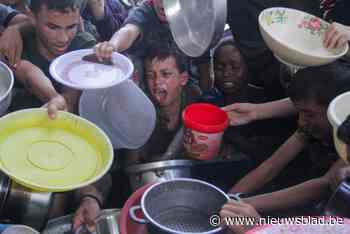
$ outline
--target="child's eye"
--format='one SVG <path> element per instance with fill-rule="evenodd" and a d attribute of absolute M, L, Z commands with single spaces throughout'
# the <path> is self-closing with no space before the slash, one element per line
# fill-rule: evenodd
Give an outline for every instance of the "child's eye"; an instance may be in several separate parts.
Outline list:
<path fill-rule="evenodd" d="M 164 76 L 162 77 L 169 78 L 172 76 L 172 73 L 166 72 L 162 74 Z"/>
<path fill-rule="evenodd" d="M 57 30 L 58 28 L 58 27 L 53 25 L 49 25 L 48 28 L 52 30 Z"/>
<path fill-rule="evenodd" d="M 71 25 L 73 26 L 69 26 L 68 29 L 69 30 L 75 30 L 77 27 L 77 25 Z"/>
<path fill-rule="evenodd" d="M 153 73 L 146 73 L 147 80 L 148 79 L 153 79 L 154 78 Z"/>

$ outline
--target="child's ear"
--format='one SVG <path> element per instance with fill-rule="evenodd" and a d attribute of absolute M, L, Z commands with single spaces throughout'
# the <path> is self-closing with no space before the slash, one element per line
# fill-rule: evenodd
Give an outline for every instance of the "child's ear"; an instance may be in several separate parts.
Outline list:
<path fill-rule="evenodd" d="M 184 86 L 187 84 L 189 78 L 189 74 L 185 71 L 181 73 L 180 76 L 180 81 L 181 79 L 180 83 L 183 87 Z"/>

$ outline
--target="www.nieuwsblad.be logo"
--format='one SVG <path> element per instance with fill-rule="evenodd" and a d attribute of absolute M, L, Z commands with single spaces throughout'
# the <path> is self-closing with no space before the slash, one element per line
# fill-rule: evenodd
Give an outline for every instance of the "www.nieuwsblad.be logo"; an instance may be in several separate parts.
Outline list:
<path fill-rule="evenodd" d="M 271 216 L 258 218 L 256 217 L 227 217 L 222 219 L 217 215 L 213 215 L 210 219 L 210 223 L 212 226 L 217 227 L 223 224 L 228 226 L 237 225 L 244 225 L 248 226 L 261 225 L 339 225 L 344 224 L 344 218 L 338 217 L 317 217 L 305 216 L 299 217 L 281 218 L 269 217 Z"/>

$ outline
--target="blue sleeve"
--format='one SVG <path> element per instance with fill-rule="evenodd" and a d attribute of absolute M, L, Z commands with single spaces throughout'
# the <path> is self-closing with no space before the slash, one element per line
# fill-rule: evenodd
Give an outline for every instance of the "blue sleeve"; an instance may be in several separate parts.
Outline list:
<path fill-rule="evenodd" d="M 142 34 L 151 30 L 152 29 L 150 23 L 156 20 L 157 20 L 156 15 L 154 14 L 152 6 L 148 4 L 150 3 L 145 2 L 139 6 L 134 8 L 129 12 L 129 16 L 127 18 L 124 23 L 124 25 L 128 24 L 132 24 L 138 26 L 140 29 Z"/>
<path fill-rule="evenodd" d="M 6 27 L 14 16 L 18 14 L 18 12 L 10 7 L 6 6 L 7 5 L 0 4 L 0 25 L 4 27 Z"/>
<path fill-rule="evenodd" d="M 105 41 L 110 39 L 115 32 L 119 30 L 127 16 L 127 12 L 123 5 L 117 0 L 106 0 L 105 5 L 105 15 L 103 19 L 97 21 L 93 21 L 101 38 L 101 40 Z"/>

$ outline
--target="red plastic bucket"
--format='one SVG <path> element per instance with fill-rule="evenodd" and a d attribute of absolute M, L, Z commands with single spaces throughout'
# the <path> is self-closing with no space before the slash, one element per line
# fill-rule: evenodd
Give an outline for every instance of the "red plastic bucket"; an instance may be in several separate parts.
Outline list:
<path fill-rule="evenodd" d="M 198 103 L 187 106 L 184 111 L 182 115 L 185 127 L 184 145 L 189 156 L 195 159 L 202 160 L 209 160 L 215 157 L 219 152 L 223 134 L 228 125 L 229 121 L 226 112 L 222 110 L 218 107 L 214 105 L 210 104 L 202 103 Z"/>

